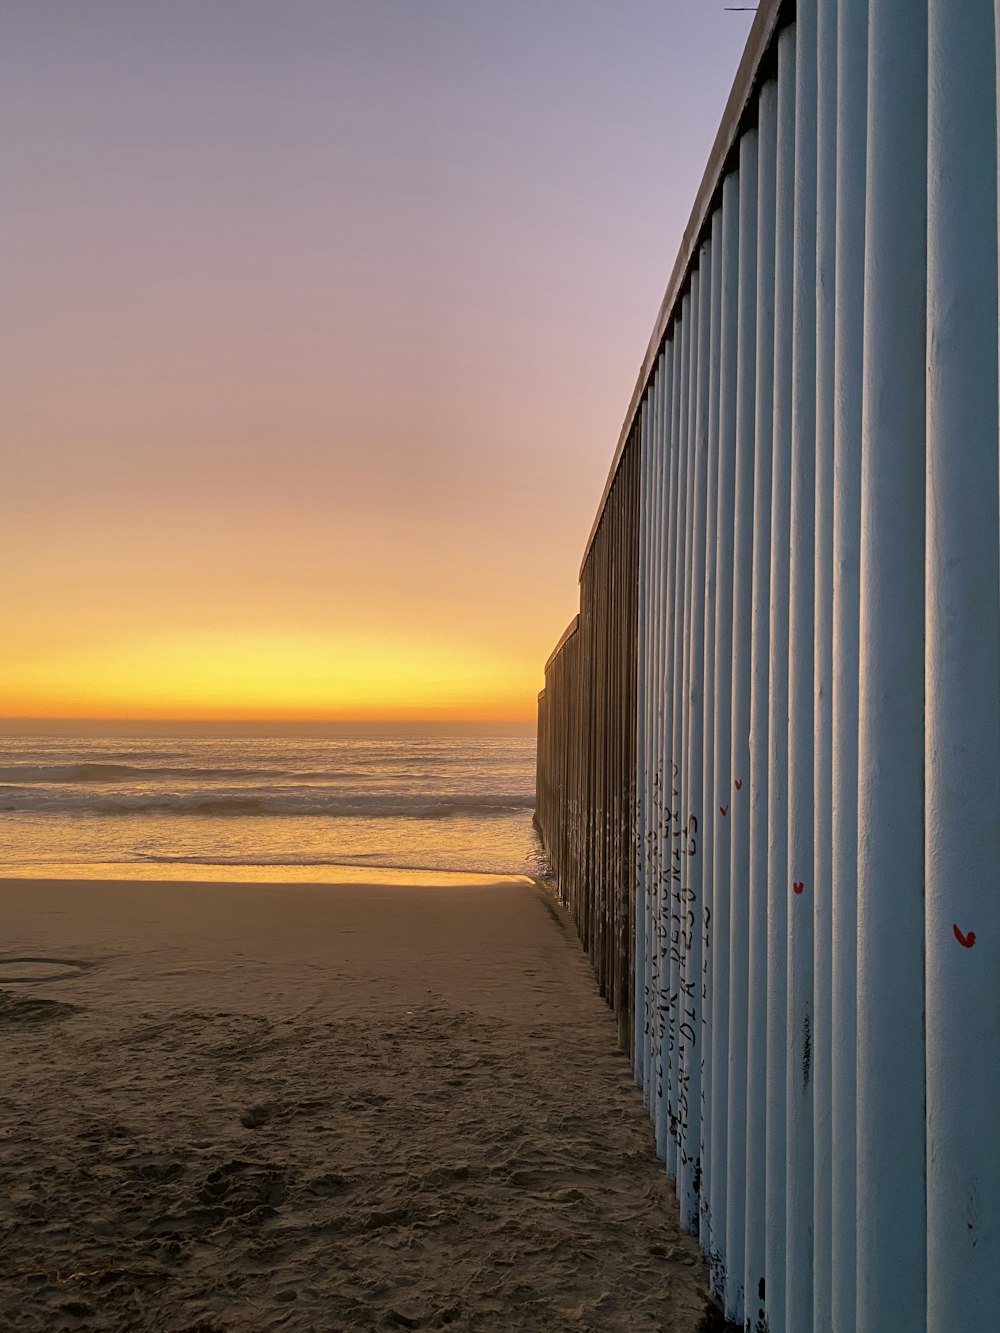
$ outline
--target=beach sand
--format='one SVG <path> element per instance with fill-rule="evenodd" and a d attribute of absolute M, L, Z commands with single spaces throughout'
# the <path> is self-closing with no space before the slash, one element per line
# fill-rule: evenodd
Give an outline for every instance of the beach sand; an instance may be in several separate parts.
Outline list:
<path fill-rule="evenodd" d="M 0 1034 L 0 1330 L 152 1330 L 156 1333 L 418 1328 L 696 1330 L 705 1311 L 704 1272 L 695 1241 L 679 1230 L 672 1190 L 654 1154 L 650 1124 L 568 916 L 531 881 L 409 876 L 397 883 L 309 885 L 0 881 Z"/>

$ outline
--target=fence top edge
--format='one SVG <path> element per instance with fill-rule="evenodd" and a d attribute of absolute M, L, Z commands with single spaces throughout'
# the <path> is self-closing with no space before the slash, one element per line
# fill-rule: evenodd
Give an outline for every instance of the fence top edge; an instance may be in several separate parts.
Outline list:
<path fill-rule="evenodd" d="M 780 28 L 795 18 L 795 0 L 760 0 L 747 42 L 708 161 L 639 372 L 614 455 L 580 565 L 581 577 L 591 550 L 620 463 L 629 441 L 633 425 L 676 308 L 681 300 L 702 239 L 723 181 L 730 156 L 737 146 L 750 112 L 763 65 Z"/>
<path fill-rule="evenodd" d="M 547 672 L 569 639 L 578 631 L 580 618 L 579 613 L 573 617 L 570 623 L 564 631 L 545 663 L 545 671 Z"/>

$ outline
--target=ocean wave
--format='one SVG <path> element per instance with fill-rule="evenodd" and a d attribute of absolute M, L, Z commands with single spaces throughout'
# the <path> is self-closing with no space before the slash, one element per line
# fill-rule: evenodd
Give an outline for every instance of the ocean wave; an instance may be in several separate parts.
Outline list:
<path fill-rule="evenodd" d="M 286 817 L 441 820 L 452 818 L 504 818 L 533 809 L 535 796 L 523 793 L 429 797 L 425 794 L 336 792 L 330 789 L 305 788 L 247 789 L 207 794 L 203 791 L 150 793 L 141 795 L 59 789 L 45 791 L 35 787 L 7 787 L 0 790 L 0 812 L 119 817 L 148 815 L 170 817 Z"/>
<path fill-rule="evenodd" d="M 111 815 L 145 813 L 186 814 L 202 816 L 250 816 L 265 813 L 263 802 L 256 798 L 232 797 L 216 799 L 205 799 L 176 802 L 157 800 L 146 802 L 104 803 L 96 807 L 98 812 Z"/>
<path fill-rule="evenodd" d="M 181 767 L 161 766 L 146 767 L 112 763 L 84 762 L 71 765 L 17 765 L 0 768 L 0 783 L 17 785 L 109 783 L 124 781 L 153 781 L 167 779 L 214 781 L 294 779 L 300 781 L 338 780 L 352 776 L 344 771 L 286 771 L 274 769 Z"/>

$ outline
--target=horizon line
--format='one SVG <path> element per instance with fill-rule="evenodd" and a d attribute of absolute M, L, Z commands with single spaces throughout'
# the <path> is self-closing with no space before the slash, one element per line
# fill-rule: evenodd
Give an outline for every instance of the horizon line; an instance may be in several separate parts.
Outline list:
<path fill-rule="evenodd" d="M 374 718 L 352 719 L 266 718 L 88 717 L 6 717 L 0 716 L 0 734 L 20 735 L 85 730 L 112 730 L 120 733 L 125 727 L 136 733 L 151 729 L 177 734 L 185 729 L 200 731 L 220 730 L 246 734 L 282 732 L 297 734 L 342 731 L 357 733 L 388 730 L 426 733 L 434 730 L 483 732 L 489 730 L 502 734 L 535 734 L 537 722 L 533 719 L 490 718 Z"/>

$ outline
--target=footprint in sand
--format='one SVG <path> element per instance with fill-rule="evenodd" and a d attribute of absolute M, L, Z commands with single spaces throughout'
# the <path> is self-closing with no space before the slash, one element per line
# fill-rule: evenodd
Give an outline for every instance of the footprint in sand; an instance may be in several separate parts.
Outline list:
<path fill-rule="evenodd" d="M 49 1022 L 67 1018 L 79 1011 L 79 1006 L 46 999 L 16 995 L 0 990 L 0 1025 L 17 1024 L 35 1024 Z"/>
<path fill-rule="evenodd" d="M 265 1103 L 246 1109 L 240 1116 L 240 1122 L 245 1128 L 256 1129 L 273 1118 L 279 1113 L 280 1109 L 276 1103 Z"/>

